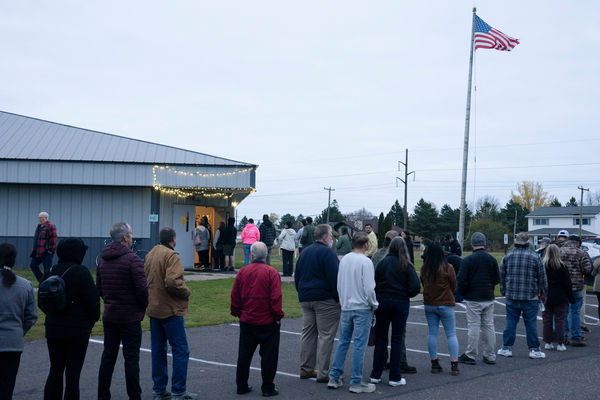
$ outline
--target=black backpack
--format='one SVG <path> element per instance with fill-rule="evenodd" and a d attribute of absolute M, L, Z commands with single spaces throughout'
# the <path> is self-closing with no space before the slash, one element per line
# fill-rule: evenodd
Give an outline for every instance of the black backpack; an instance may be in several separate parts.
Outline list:
<path fill-rule="evenodd" d="M 70 267 L 61 275 L 52 275 L 40 283 L 38 290 L 38 306 L 45 314 L 63 311 L 67 305 L 67 300 L 66 285 L 63 276 L 72 268 Z"/>

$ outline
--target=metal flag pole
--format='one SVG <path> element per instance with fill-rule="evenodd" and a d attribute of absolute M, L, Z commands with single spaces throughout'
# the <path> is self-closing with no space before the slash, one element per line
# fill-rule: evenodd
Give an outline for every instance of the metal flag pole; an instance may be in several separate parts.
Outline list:
<path fill-rule="evenodd" d="M 469 138 L 470 118 L 472 78 L 473 65 L 474 45 L 474 35 L 475 25 L 476 7 L 473 7 L 472 36 L 471 35 L 470 53 L 469 72 L 467 96 L 465 124 L 464 138 L 463 157 L 462 175 L 461 196 L 460 208 L 459 231 L 459 236 L 457 239 L 462 249 L 463 248 L 465 221 L 465 208 L 466 192 L 467 174 L 468 156 Z"/>

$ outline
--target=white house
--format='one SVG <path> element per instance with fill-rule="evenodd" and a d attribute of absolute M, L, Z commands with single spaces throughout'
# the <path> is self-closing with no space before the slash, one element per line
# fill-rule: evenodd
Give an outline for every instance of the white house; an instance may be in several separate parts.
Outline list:
<path fill-rule="evenodd" d="M 532 236 L 543 237 L 556 237 L 559 230 L 567 230 L 571 234 L 579 234 L 580 207 L 540 207 L 535 210 L 526 216 L 528 220 L 528 234 Z M 593 236 L 600 236 L 600 206 L 584 206 L 582 217 L 582 237 Z"/>

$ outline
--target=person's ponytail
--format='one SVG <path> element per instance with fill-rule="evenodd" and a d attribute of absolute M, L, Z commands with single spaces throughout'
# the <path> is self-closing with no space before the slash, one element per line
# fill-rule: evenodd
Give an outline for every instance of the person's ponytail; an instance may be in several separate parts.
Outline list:
<path fill-rule="evenodd" d="M 3 285 L 9 288 L 15 283 L 16 279 L 16 275 L 12 269 L 14 266 L 16 259 L 17 252 L 15 246 L 9 243 L 2 243 L 0 246 L 0 273 L 2 277 Z"/>

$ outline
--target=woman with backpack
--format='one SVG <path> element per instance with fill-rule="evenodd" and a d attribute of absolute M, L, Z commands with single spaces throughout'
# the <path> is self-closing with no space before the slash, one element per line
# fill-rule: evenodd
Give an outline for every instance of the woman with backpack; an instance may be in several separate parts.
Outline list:
<path fill-rule="evenodd" d="M 421 281 L 423 285 L 423 300 L 428 327 L 428 336 L 427 341 L 429 354 L 431 359 L 431 373 L 439 373 L 443 370 L 439 363 L 437 352 L 437 345 L 439 325 L 441 320 L 447 339 L 451 364 L 451 376 L 459 375 L 458 362 L 458 341 L 456 335 L 454 308 L 455 304 L 454 293 L 457 287 L 457 282 L 454 270 L 445 259 L 444 252 L 439 244 L 434 243 L 427 247 L 423 265 L 421 269 Z"/>
<path fill-rule="evenodd" d="M 29 281 L 16 275 L 13 270 L 17 254 L 16 247 L 9 243 L 1 243 L 0 248 L 0 311 L 0 368 L 0 400 L 11 400 L 24 345 L 23 337 L 37 320 L 37 311 L 33 286 Z"/>
<path fill-rule="evenodd" d="M 60 241 L 57 247 L 58 262 L 43 279 L 56 275 L 61 277 L 64 282 L 66 303 L 63 308 L 59 303 L 53 307 L 44 306 L 40 300 L 40 308 L 53 311 L 46 312 L 45 328 L 50 362 L 50 369 L 44 390 L 44 400 L 58 400 L 63 399 L 63 379 L 65 380 L 64 399 L 79 399 L 79 380 L 85 357 L 91 331 L 95 323 L 100 318 L 100 301 L 96 286 L 89 269 L 81 264 L 88 248 L 80 238 L 68 238 Z"/>

